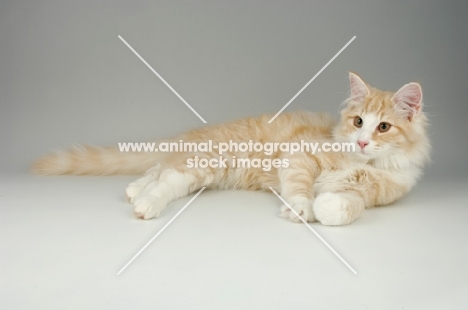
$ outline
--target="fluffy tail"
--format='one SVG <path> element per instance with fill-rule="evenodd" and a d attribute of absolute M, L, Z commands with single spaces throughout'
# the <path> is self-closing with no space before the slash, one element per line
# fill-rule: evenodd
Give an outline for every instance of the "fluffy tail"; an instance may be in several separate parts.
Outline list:
<path fill-rule="evenodd" d="M 79 145 L 63 151 L 59 151 L 46 155 L 34 162 L 32 169 L 32 173 L 43 175 L 62 175 L 66 174 L 79 175 L 111 175 L 115 174 L 128 175 L 141 175 L 158 162 L 158 153 L 150 152 L 120 152 L 118 148 L 83 146 Z"/>

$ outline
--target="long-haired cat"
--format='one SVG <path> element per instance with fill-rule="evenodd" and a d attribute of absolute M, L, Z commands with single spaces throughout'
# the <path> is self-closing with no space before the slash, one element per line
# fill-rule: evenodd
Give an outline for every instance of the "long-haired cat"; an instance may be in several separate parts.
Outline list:
<path fill-rule="evenodd" d="M 350 98 L 344 102 L 340 121 L 336 123 L 329 115 L 304 112 L 283 113 L 270 123 L 271 115 L 242 119 L 219 125 L 192 130 L 167 141 L 202 142 L 212 140 L 214 144 L 227 141 L 282 142 L 351 142 L 355 148 L 355 152 L 302 152 L 294 153 L 277 151 L 270 155 L 259 152 L 228 152 L 222 155 L 228 158 L 264 158 L 287 160 L 288 164 L 267 171 L 261 168 L 238 168 L 229 164 L 225 167 L 188 168 L 186 159 L 200 158 L 219 158 L 218 152 L 175 152 L 171 153 L 153 152 L 120 152 L 118 148 L 78 147 L 48 155 L 35 162 L 33 171 L 38 174 L 83 174 L 96 175 L 119 174 L 145 174 L 141 178 L 128 185 L 125 193 L 133 205 L 136 216 L 143 219 L 157 217 L 167 204 L 176 199 L 194 192 L 203 187 L 222 189 L 267 190 L 271 187 L 281 194 L 284 198 L 304 220 L 311 222 L 317 220 L 326 225 L 340 225 L 352 223 L 366 208 L 392 203 L 404 195 L 415 185 L 429 156 L 430 145 L 426 132 L 427 119 L 422 110 L 422 89 L 418 83 L 406 84 L 394 93 L 379 90 L 368 85 L 356 74 L 350 73 Z M 301 220 L 286 206 L 282 206 L 281 215 L 297 223 Z"/>

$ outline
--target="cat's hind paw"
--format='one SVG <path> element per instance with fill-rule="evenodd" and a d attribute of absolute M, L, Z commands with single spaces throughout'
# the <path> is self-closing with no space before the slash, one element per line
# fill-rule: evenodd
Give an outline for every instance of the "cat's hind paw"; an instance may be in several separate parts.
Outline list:
<path fill-rule="evenodd" d="M 288 204 L 295 210 L 297 214 L 297 216 L 290 208 L 285 204 L 281 206 L 279 216 L 284 218 L 288 218 L 292 221 L 298 223 L 302 222 L 298 215 L 306 222 L 315 222 L 315 217 L 312 208 L 312 203 L 309 201 L 290 203 Z"/>
<path fill-rule="evenodd" d="M 158 164 L 151 168 L 146 172 L 144 176 L 136 180 L 128 185 L 125 191 L 126 193 L 127 201 L 131 203 L 136 199 L 136 197 L 142 193 L 148 185 L 158 181 L 160 174 L 160 165 Z"/>
<path fill-rule="evenodd" d="M 127 187 L 125 191 L 126 193 L 127 201 L 131 203 L 132 203 L 135 198 L 136 197 L 144 190 L 144 186 L 141 184 L 136 183 L 138 182 L 131 182 Z"/>
<path fill-rule="evenodd" d="M 133 203 L 134 207 L 134 212 L 137 217 L 145 220 L 153 218 L 158 217 L 161 211 L 165 208 L 166 204 L 164 200 L 159 197 L 152 196 L 148 195 L 141 195 L 135 198 Z"/>

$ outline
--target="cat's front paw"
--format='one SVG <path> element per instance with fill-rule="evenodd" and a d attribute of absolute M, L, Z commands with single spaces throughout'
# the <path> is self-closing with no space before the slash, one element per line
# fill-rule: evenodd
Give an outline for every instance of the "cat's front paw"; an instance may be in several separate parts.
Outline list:
<path fill-rule="evenodd" d="M 161 197 L 157 197 L 148 195 L 141 195 L 136 197 L 133 202 L 135 215 L 139 218 L 144 219 L 150 219 L 159 216 L 160 212 L 166 207 L 166 203 Z"/>
<path fill-rule="evenodd" d="M 301 201 L 299 202 L 293 202 L 289 203 L 289 206 L 285 205 L 285 204 L 281 207 L 280 211 L 281 211 L 279 215 L 284 218 L 288 218 L 292 221 L 298 223 L 302 222 L 298 215 L 306 222 L 315 222 L 315 217 L 312 208 L 312 201 Z M 295 214 L 290 208 L 291 206 L 297 214 Z"/>
<path fill-rule="evenodd" d="M 321 222 L 324 225 L 345 225 L 350 223 L 355 220 L 357 216 L 355 211 L 349 200 L 339 194 L 330 192 L 325 192 L 318 195 L 313 204 L 313 210 L 317 220 Z"/>

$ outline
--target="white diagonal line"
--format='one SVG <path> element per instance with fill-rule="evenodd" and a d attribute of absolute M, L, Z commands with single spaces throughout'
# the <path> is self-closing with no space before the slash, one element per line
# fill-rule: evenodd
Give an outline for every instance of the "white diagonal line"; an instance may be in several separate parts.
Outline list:
<path fill-rule="evenodd" d="M 298 93 L 289 100 L 285 105 L 268 123 L 270 123 L 285 109 L 286 109 L 299 94 L 311 83 L 322 73 L 322 71 L 326 69 L 330 63 L 334 61 L 336 57 L 338 57 L 344 49 L 348 47 L 356 37 L 355 35 L 345 46 L 343 46 L 339 52 L 335 54 L 335 56 L 328 62 L 323 66 L 321 70 L 317 72 L 315 76 L 301 89 L 300 89 Z"/>
<path fill-rule="evenodd" d="M 128 44 L 119 34 L 118 37 L 136 56 L 154 73 L 171 91 L 189 108 L 196 116 L 198 116 L 203 123 L 207 123 L 198 113 L 195 109 L 190 106 L 188 102 L 180 95 L 175 91 L 175 89 L 170 86 L 163 77 L 152 68 L 133 48 L 133 47 Z"/>
<path fill-rule="evenodd" d="M 202 187 L 192 199 L 180 210 L 177 213 L 170 221 L 166 223 L 163 227 L 151 240 L 147 242 L 143 248 L 136 253 L 133 257 L 116 275 L 120 275 L 137 257 L 155 240 L 172 222 L 186 209 L 184 208 L 188 207 L 196 198 L 206 187 Z"/>
<path fill-rule="evenodd" d="M 329 248 L 329 250 L 337 256 L 354 274 L 358 274 L 357 273 L 339 254 L 321 237 L 304 219 L 286 202 L 272 187 L 269 187 L 272 192 L 293 212 L 316 236 L 323 243 Z"/>

